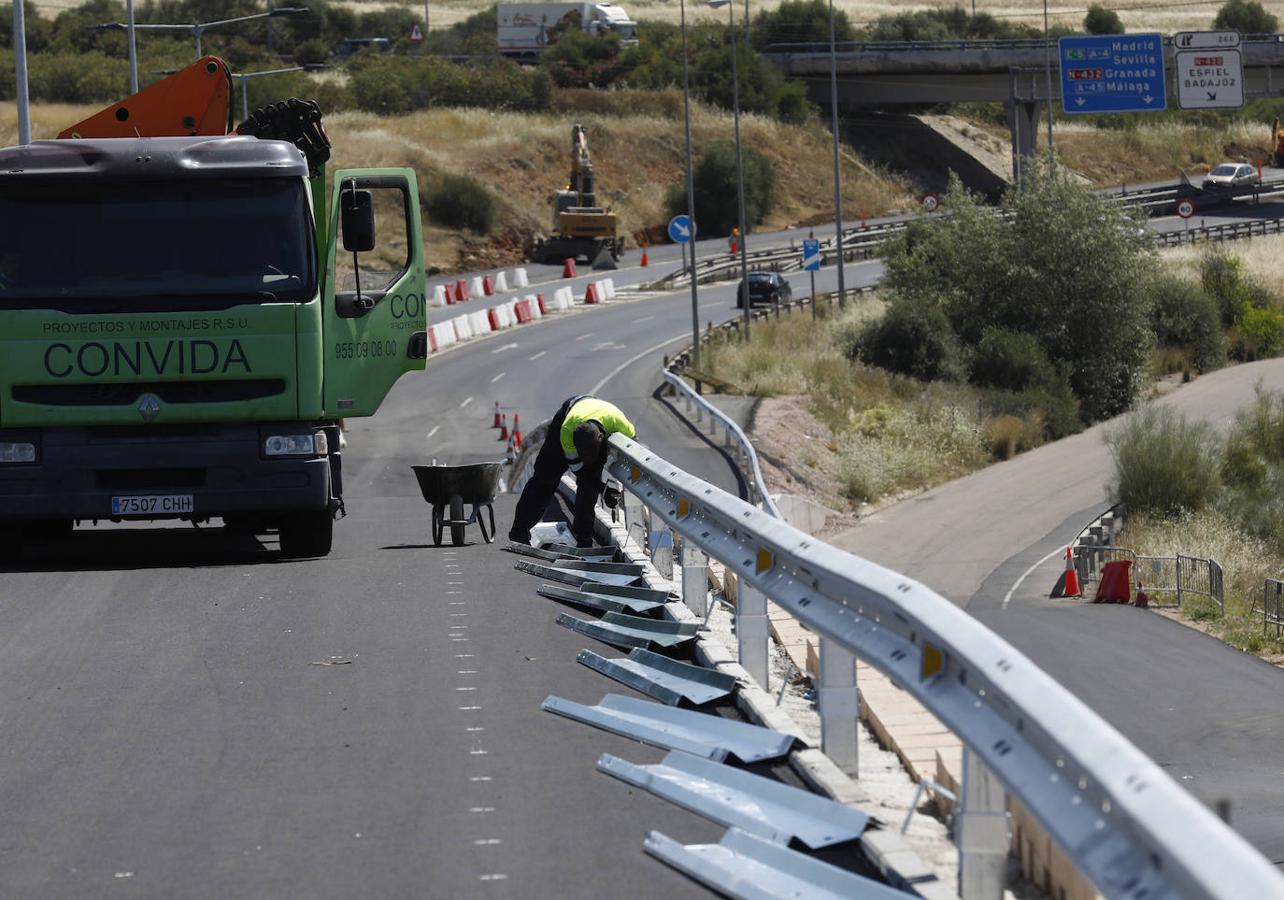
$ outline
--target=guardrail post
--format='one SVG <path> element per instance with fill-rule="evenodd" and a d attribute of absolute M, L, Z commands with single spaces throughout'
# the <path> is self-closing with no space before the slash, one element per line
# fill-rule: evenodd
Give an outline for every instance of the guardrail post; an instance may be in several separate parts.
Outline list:
<path fill-rule="evenodd" d="M 1179 609 L 1183 607 L 1183 589 L 1182 566 L 1182 556 L 1178 553 L 1176 556 L 1176 563 L 1175 567 L 1176 573 L 1176 590 L 1177 604 Z"/>
<path fill-rule="evenodd" d="M 821 637 L 819 652 L 819 679 L 818 694 L 823 752 L 850 777 L 858 778 L 858 690 L 854 655 L 829 638 Z"/>
<path fill-rule="evenodd" d="M 747 579 L 741 578 L 737 586 L 736 615 L 735 623 L 738 642 L 739 661 L 753 679 L 765 690 L 769 690 L 768 663 L 768 632 L 767 599 L 762 592 L 748 584 Z"/>
<path fill-rule="evenodd" d="M 975 753 L 965 747 L 963 757 L 961 811 L 957 818 L 957 842 L 959 850 L 959 894 L 963 900 L 998 900 L 1003 896 L 1009 844 L 1005 791 L 1002 784 Z"/>
<path fill-rule="evenodd" d="M 662 576 L 667 579 L 671 579 L 673 575 L 673 555 L 674 545 L 673 534 L 667 527 L 663 526 L 658 530 L 648 532 L 647 546 L 648 552 L 653 564 Z"/>
<path fill-rule="evenodd" d="M 694 615 L 702 618 L 706 615 L 708 606 L 708 557 L 689 541 L 684 540 L 682 550 L 682 595 L 685 604 Z"/>
<path fill-rule="evenodd" d="M 624 491 L 623 504 L 626 533 L 638 543 L 640 547 L 646 542 L 647 532 L 645 521 L 645 512 L 646 508 L 642 501 L 632 492 Z"/>

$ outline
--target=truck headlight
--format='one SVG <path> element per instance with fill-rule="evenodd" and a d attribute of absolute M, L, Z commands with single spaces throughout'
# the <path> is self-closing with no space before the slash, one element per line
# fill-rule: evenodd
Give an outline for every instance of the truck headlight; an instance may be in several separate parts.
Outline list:
<path fill-rule="evenodd" d="M 10 463 L 15 464 L 27 464 L 36 462 L 36 449 L 34 443 L 22 442 L 0 442 L 0 464 Z"/>
<path fill-rule="evenodd" d="M 265 455 L 270 457 L 277 456 L 311 457 L 328 455 L 328 443 L 324 431 L 319 431 L 312 434 L 272 435 L 265 439 L 264 448 Z"/>

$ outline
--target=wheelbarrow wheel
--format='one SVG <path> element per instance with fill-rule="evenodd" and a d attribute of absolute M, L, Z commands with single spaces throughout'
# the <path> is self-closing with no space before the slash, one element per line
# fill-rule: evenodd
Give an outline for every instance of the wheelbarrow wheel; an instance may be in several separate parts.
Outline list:
<path fill-rule="evenodd" d="M 438 504 L 434 504 L 432 508 L 432 534 L 435 546 L 440 546 L 442 542 L 443 532 L 443 511 L 442 506 Z"/>
<path fill-rule="evenodd" d="M 464 501 L 460 495 L 453 495 L 450 500 L 450 528 L 452 544 L 456 546 L 464 546 L 466 539 L 466 527 L 464 509 Z"/>

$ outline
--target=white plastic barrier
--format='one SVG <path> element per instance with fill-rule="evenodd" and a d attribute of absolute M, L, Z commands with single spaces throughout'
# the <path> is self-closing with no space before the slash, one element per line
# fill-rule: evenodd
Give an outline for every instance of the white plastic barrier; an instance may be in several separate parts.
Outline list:
<path fill-rule="evenodd" d="M 480 299 L 486 295 L 483 278 L 482 276 L 474 276 L 471 281 L 470 290 L 470 298 L 475 299 Z"/>
<path fill-rule="evenodd" d="M 568 287 L 557 288 L 554 294 L 554 299 L 555 307 L 560 310 L 570 310 L 574 304 L 574 293 L 572 288 Z"/>
<path fill-rule="evenodd" d="M 543 315 L 540 309 L 537 295 L 533 294 L 527 294 L 522 299 L 530 303 L 531 314 L 533 319 L 539 319 Z"/>
<path fill-rule="evenodd" d="M 474 334 L 480 335 L 489 332 L 491 328 L 487 311 L 481 310 L 468 314 L 469 323 Z"/>
<path fill-rule="evenodd" d="M 604 293 L 603 300 L 611 300 L 615 299 L 616 295 L 615 287 L 612 278 L 605 278 L 601 283 L 604 287 Z"/>
<path fill-rule="evenodd" d="M 435 285 L 432 301 L 432 305 L 438 307 L 443 307 L 447 305 L 444 285 Z"/>
<path fill-rule="evenodd" d="M 458 341 L 463 341 L 473 337 L 473 332 L 468 314 L 463 314 L 451 320 Z"/>
<path fill-rule="evenodd" d="M 514 269 L 513 286 L 517 288 L 523 288 L 529 285 L 526 268 L 519 268 Z"/>
<path fill-rule="evenodd" d="M 494 281 L 494 289 L 496 293 L 506 293 L 509 289 L 505 273 L 501 270 L 496 275 Z"/>

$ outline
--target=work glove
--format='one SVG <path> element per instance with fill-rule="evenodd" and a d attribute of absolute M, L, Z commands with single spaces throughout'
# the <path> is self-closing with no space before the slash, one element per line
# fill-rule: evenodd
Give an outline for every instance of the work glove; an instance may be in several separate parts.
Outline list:
<path fill-rule="evenodd" d="M 609 509 L 614 510 L 618 508 L 622 500 L 622 492 L 621 488 L 612 484 L 605 487 L 603 491 L 602 497 L 604 505 Z"/>

